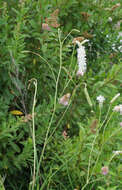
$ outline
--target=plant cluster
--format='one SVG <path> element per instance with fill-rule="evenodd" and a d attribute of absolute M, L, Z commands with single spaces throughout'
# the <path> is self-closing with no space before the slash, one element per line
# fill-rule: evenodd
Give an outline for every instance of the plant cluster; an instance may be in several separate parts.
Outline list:
<path fill-rule="evenodd" d="M 83 1 L 77 0 L 58 0 L 54 1 L 44 0 L 23 0 L 13 1 L 6 0 L 0 2 L 0 71 L 1 75 L 0 90 L 1 97 L 0 102 L 1 107 L 0 116 L 0 189 L 17 190 L 25 189 L 34 190 L 91 190 L 95 189 L 120 190 L 122 186 L 122 161 L 121 157 L 122 119 L 122 73 L 121 54 L 122 50 L 121 41 L 121 17 L 122 13 L 120 0 L 87 0 Z"/>

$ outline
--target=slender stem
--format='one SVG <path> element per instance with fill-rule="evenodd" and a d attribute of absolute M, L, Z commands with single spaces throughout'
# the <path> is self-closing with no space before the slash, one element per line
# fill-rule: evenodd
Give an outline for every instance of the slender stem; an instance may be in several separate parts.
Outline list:
<path fill-rule="evenodd" d="M 68 38 L 73 31 L 80 32 L 80 31 L 76 29 L 72 29 L 64 39 L 62 42 L 62 46 L 64 42 L 67 38 Z"/>
<path fill-rule="evenodd" d="M 23 51 L 23 53 L 31 53 L 38 56 L 39 57 L 48 65 L 51 71 L 55 82 L 56 82 L 55 73 L 54 75 L 53 69 L 46 59 L 44 58 L 39 54 L 35 52 L 29 51 Z"/>
<path fill-rule="evenodd" d="M 80 84 L 76 86 L 72 94 L 72 97 L 71 97 L 68 105 L 60 118 L 56 126 L 52 132 L 48 139 L 48 143 L 49 141 L 55 132 L 58 127 L 60 123 L 64 117 L 67 111 L 68 110 L 71 103 L 72 99 L 75 94 L 76 90 L 79 88 Z"/>
<path fill-rule="evenodd" d="M 101 181 L 103 179 L 104 181 L 104 177 L 101 177 L 95 180 L 89 181 L 89 183 L 84 185 L 81 189 L 82 190 L 84 190 L 87 185 L 91 183 L 93 183 L 97 181 Z"/>
<path fill-rule="evenodd" d="M 112 160 L 116 155 L 116 153 L 114 153 L 108 162 L 108 166 L 109 166 Z"/>
<path fill-rule="evenodd" d="M 37 89 L 37 81 L 34 81 L 35 89 L 34 97 L 33 104 L 32 113 L 33 127 L 33 137 L 34 151 L 34 168 L 33 179 L 34 177 L 33 188 L 35 184 L 35 179 L 36 165 L 36 149 L 35 136 L 35 124 L 34 115 L 34 111 L 36 103 L 36 99 Z"/>
<path fill-rule="evenodd" d="M 34 78 L 32 79 L 28 82 L 33 82 L 34 86 L 35 86 L 35 90 L 33 99 L 32 114 L 32 137 L 33 141 L 34 155 L 34 159 L 33 174 L 33 181 L 32 183 L 33 185 L 32 184 L 33 188 L 34 190 L 35 183 L 35 179 L 36 169 L 36 165 L 37 153 L 36 149 L 35 134 L 35 117 L 34 119 L 35 112 L 34 114 L 35 110 L 36 101 L 37 89 L 37 80 Z M 30 87 L 30 84 L 29 85 Z"/>
<path fill-rule="evenodd" d="M 87 179 L 86 184 L 90 183 L 89 182 L 90 166 L 91 162 L 92 154 L 94 147 L 96 139 L 98 136 L 99 132 L 101 128 L 102 127 L 98 128 L 98 130 L 95 136 L 93 141 L 92 146 L 90 153 L 88 166 Z M 99 125 L 100 125 L 101 115 L 101 109 L 100 107 L 99 121 Z"/>
<path fill-rule="evenodd" d="M 111 105 L 112 104 L 110 104 L 105 118 L 102 124 L 100 125 L 103 126 L 107 119 L 110 111 Z"/>
<path fill-rule="evenodd" d="M 61 36 L 61 32 L 59 29 L 58 33 L 60 45 L 60 65 L 58 74 L 56 82 L 56 87 L 54 101 L 54 107 L 50 122 L 49 123 L 46 134 L 44 144 L 40 158 L 37 170 L 36 176 L 38 176 L 40 165 L 43 158 L 44 153 L 48 140 L 47 142 L 48 136 L 52 122 L 55 114 L 56 108 L 56 102 L 57 98 L 58 86 L 60 75 L 62 67 L 62 47 Z"/>
<path fill-rule="evenodd" d="M 108 124 L 111 119 L 111 118 L 113 115 L 113 113 L 111 114 L 109 118 L 108 117 L 110 111 L 110 108 L 111 104 L 108 109 L 108 111 L 104 120 L 102 124 L 101 125 L 100 129 L 101 129 L 106 120 L 107 120 L 107 121 L 104 127 L 103 133 L 102 137 L 103 135 L 103 138 L 101 148 L 96 160 L 95 164 L 92 171 L 91 175 L 89 179 L 91 178 L 94 170 L 96 166 L 100 156 L 101 155 L 104 144 L 103 140 L 104 142 L 104 136 L 105 130 Z M 107 119 L 108 118 L 108 121 Z"/>

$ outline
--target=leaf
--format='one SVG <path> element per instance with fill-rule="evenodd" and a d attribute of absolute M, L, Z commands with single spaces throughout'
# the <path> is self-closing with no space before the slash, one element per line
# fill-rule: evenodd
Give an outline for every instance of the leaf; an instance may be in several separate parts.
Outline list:
<path fill-rule="evenodd" d="M 18 110 L 13 110 L 9 112 L 13 115 L 20 116 L 24 115 L 23 112 L 22 112 Z"/>
<path fill-rule="evenodd" d="M 15 144 L 15 142 L 10 141 L 9 145 L 10 143 L 10 145 L 14 150 L 14 151 L 19 153 L 20 151 L 20 150 L 19 146 Z"/>
<path fill-rule="evenodd" d="M 106 190 L 104 188 L 99 186 L 98 189 L 101 190 Z"/>
<path fill-rule="evenodd" d="M 98 81 L 95 85 L 94 83 L 93 90 L 93 91 L 97 90 L 104 85 L 104 81 Z"/>
<path fill-rule="evenodd" d="M 79 136 L 81 143 L 83 141 L 85 137 L 85 132 L 86 134 L 85 130 L 81 125 L 81 123 L 78 123 L 80 129 L 79 132 Z"/>

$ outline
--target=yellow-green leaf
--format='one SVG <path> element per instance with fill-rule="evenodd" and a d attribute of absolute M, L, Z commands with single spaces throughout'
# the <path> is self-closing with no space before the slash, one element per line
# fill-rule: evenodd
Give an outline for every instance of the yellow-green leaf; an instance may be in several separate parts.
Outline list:
<path fill-rule="evenodd" d="M 17 110 L 13 110 L 9 112 L 13 115 L 22 116 L 23 114 L 21 111 Z"/>

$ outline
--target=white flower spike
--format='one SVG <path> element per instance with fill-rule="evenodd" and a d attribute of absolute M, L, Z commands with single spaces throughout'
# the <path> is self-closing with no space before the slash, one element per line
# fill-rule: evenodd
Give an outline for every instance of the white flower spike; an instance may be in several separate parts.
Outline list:
<path fill-rule="evenodd" d="M 88 41 L 89 40 L 84 40 L 84 41 L 80 43 L 79 41 L 76 41 L 77 46 L 78 44 L 77 55 L 78 68 L 77 75 L 79 76 L 83 76 L 86 71 L 86 56 L 85 47 L 83 45 L 84 43 Z"/>

